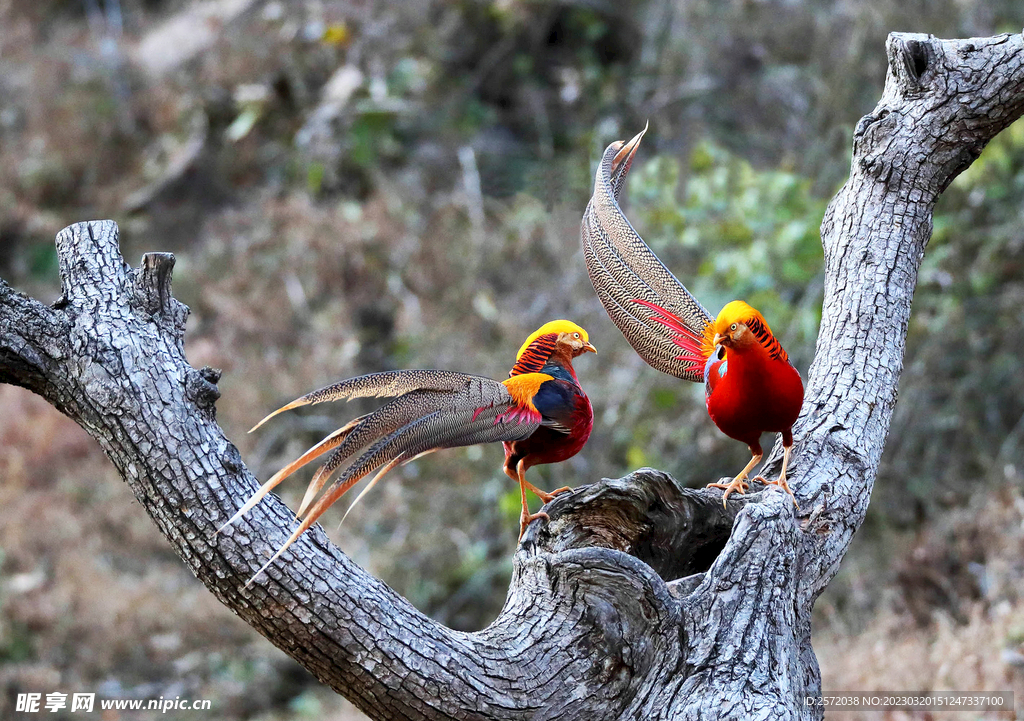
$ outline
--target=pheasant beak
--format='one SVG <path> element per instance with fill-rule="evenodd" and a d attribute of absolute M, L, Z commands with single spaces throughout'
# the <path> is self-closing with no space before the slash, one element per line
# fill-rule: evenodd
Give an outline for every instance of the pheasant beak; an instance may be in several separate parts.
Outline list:
<path fill-rule="evenodd" d="M 616 154 L 612 160 L 611 171 L 611 176 L 623 175 L 628 171 L 629 167 L 643 137 L 647 131 L 649 126 L 649 121 L 643 130 L 623 145 Z"/>
<path fill-rule="evenodd" d="M 713 346 L 717 346 L 723 344 L 727 341 L 727 336 L 723 336 L 722 334 L 716 333 L 713 339 L 712 344 Z"/>
<path fill-rule="evenodd" d="M 597 353 L 596 347 L 589 342 L 583 343 L 582 350 L 585 352 L 590 352 Z"/>

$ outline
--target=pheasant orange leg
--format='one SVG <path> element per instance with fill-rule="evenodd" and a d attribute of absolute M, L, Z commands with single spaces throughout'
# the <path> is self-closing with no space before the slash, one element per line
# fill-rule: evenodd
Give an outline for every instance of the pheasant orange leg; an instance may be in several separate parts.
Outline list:
<path fill-rule="evenodd" d="M 732 481 L 727 484 L 719 483 L 711 483 L 706 486 L 711 487 L 724 489 L 723 500 L 724 507 L 728 498 L 731 493 L 735 491 L 743 495 L 748 488 L 747 477 L 752 470 L 761 460 L 763 456 L 762 450 L 759 443 L 756 445 L 750 445 L 749 447 L 752 454 L 752 458 L 744 468 Z"/>
<path fill-rule="evenodd" d="M 793 500 L 794 505 L 799 508 L 798 504 L 793 493 L 789 487 L 786 478 L 787 469 L 792 447 L 793 440 L 791 431 L 787 431 L 783 433 L 783 443 L 784 451 L 782 467 L 778 480 L 773 481 L 769 480 L 765 480 L 766 485 L 776 485 L 789 494 Z"/>
<path fill-rule="evenodd" d="M 526 492 L 528 485 L 535 492 L 538 490 L 525 480 L 525 469 L 524 467 L 525 459 L 519 461 L 516 467 L 516 475 L 515 479 L 519 483 L 521 491 L 521 501 L 522 505 L 521 510 L 519 538 L 521 538 L 530 522 L 539 518 L 549 519 L 548 513 L 542 511 L 532 514 L 529 513 Z M 508 473 L 507 467 L 505 472 Z"/>

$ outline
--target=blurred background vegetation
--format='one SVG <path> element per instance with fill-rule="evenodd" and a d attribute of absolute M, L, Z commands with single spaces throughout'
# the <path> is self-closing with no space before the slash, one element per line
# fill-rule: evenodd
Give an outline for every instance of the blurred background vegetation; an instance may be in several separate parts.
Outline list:
<path fill-rule="evenodd" d="M 263 479 L 359 410 L 357 404 L 293 414 L 248 437 L 244 430 L 281 402 L 342 377 L 396 367 L 437 367 L 504 377 L 524 336 L 546 320 L 566 316 L 587 328 L 600 351 L 576 369 L 597 413 L 591 444 L 567 464 L 537 469 L 540 486 L 578 485 L 652 464 L 695 486 L 736 471 L 747 449 L 717 433 L 704 412 L 702 390 L 646 368 L 611 325 L 593 294 L 578 249 L 578 226 L 601 149 L 652 122 L 629 183 L 628 215 L 663 259 L 712 310 L 741 297 L 762 309 L 803 373 L 812 359 L 822 298 L 820 223 L 827 201 L 847 176 L 853 127 L 881 95 L 888 31 L 914 31 L 956 37 L 1021 31 L 1017 0 L 650 0 L 643 2 L 228 0 L 0 0 L 0 276 L 48 302 L 59 295 L 53 236 L 74 220 L 114 218 L 130 262 L 151 249 L 176 252 L 175 294 L 192 308 L 185 347 L 193 364 L 224 368 L 218 419 Z M 1013 689 L 1024 699 L 1024 498 L 1024 315 L 1024 124 L 1005 131 L 943 196 L 917 293 L 900 398 L 867 521 L 838 577 L 818 603 L 814 634 L 826 691 Z M 91 439 L 42 401 L 17 388 L 0 389 L 0 718 L 18 691 L 97 691 L 101 696 L 210 698 L 222 719 L 361 718 L 358 713 L 222 608 L 173 555 Z M 460 630 L 486 626 L 504 603 L 516 533 L 517 493 L 499 469 L 501 449 L 487 446 L 436 454 L 391 475 L 333 535 L 344 550 L 432 616 Z M 300 479 L 282 491 L 294 506 L 304 484 Z"/>

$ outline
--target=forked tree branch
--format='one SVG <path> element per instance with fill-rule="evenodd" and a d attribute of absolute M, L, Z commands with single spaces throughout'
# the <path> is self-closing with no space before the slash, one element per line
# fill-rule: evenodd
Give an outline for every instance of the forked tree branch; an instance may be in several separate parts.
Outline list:
<path fill-rule="evenodd" d="M 187 309 L 170 295 L 172 255 L 147 254 L 140 269 L 128 268 L 119 253 L 114 222 L 75 223 L 56 238 L 64 297 L 49 308 L 0 283 L 0 381 L 23 386 L 47 399 L 95 437 L 148 512 L 197 577 L 228 607 L 374 719 L 579 719 L 818 718 L 821 710 L 804 705 L 804 696 L 820 693 L 820 677 L 810 642 L 810 614 L 814 601 L 834 575 L 865 513 L 896 397 L 913 292 L 937 197 L 996 134 L 1024 112 L 1024 41 L 1020 35 L 950 41 L 896 33 L 888 40 L 889 72 L 879 107 L 857 125 L 850 179 L 828 208 L 822 227 L 826 264 L 825 306 L 790 473 L 802 510 L 798 517 L 784 494 L 773 489 L 721 506 L 719 491 L 688 490 L 666 475 L 645 468 L 619 481 L 606 480 L 559 497 L 549 505 L 550 523 L 532 523 L 515 556 L 513 580 L 505 607 L 493 625 L 477 633 L 456 632 L 432 621 L 341 553 L 318 527 L 306 534 L 249 589 L 242 584 L 287 537 L 295 516 L 270 495 L 236 525 L 214 539 L 214 531 L 258 485 L 215 421 L 218 371 L 188 366 L 182 342 Z"/>

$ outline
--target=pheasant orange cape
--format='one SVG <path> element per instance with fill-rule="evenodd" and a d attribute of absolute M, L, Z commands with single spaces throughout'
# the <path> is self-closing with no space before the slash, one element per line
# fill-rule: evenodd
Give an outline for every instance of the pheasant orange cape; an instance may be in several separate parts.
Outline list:
<path fill-rule="evenodd" d="M 592 407 L 574 372 L 572 360 L 585 352 L 597 352 L 584 329 L 564 319 L 547 323 L 527 338 L 517 355 L 517 362 L 505 381 L 444 370 L 404 370 L 375 373 L 344 380 L 301 397 L 268 415 L 252 431 L 283 411 L 322 402 L 363 397 L 384 397 L 393 399 L 374 412 L 358 417 L 339 428 L 269 479 L 222 527 L 232 524 L 286 478 L 311 461 L 330 451 L 330 455 L 312 478 L 297 515 L 304 520 L 285 543 L 253 578 L 260 574 L 331 506 L 359 481 L 376 470 L 376 475 L 350 506 L 348 512 L 389 470 L 440 449 L 502 441 L 505 451 L 504 472 L 521 485 L 520 537 L 530 521 L 547 514 L 529 514 L 525 490 L 529 489 L 546 503 L 567 487 L 548 494 L 525 481 L 525 471 L 532 466 L 558 462 L 576 455 L 589 438 L 593 421 Z M 314 504 L 313 500 L 333 474 L 362 449 L 366 448 Z"/>
<path fill-rule="evenodd" d="M 723 504 L 731 492 L 746 492 L 748 474 L 762 458 L 761 433 L 782 433 L 784 456 L 779 480 L 769 482 L 791 492 L 785 478 L 793 442 L 792 431 L 803 401 L 803 381 L 761 314 L 741 300 L 728 303 L 715 319 L 670 272 L 631 226 L 619 207 L 618 198 L 645 130 L 629 141 L 612 143 L 605 151 L 596 175 L 594 193 L 584 215 L 580 233 L 588 272 L 596 292 L 613 322 L 640 356 L 652 367 L 687 381 L 704 382 L 708 414 L 722 432 L 747 444 L 753 457 L 743 470 L 727 484 L 713 483 L 708 486 L 724 488 Z"/>

